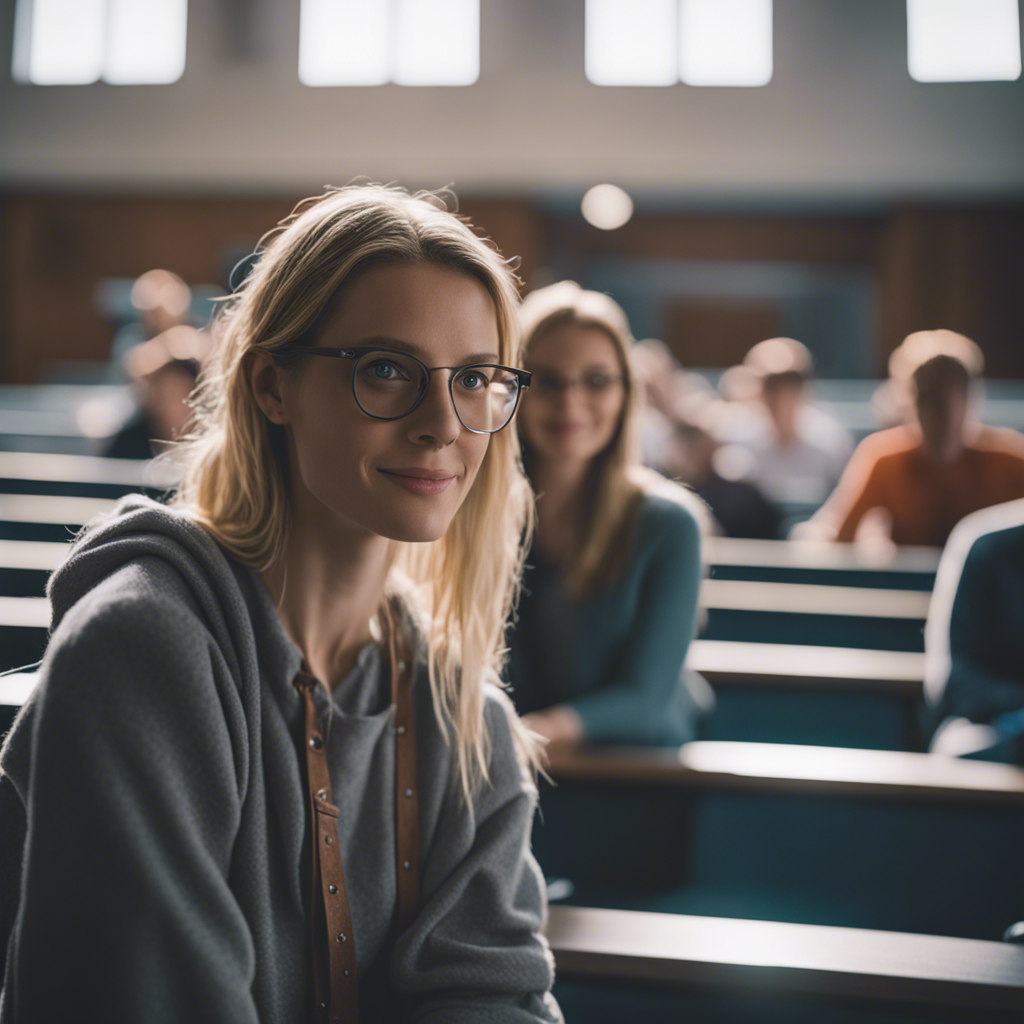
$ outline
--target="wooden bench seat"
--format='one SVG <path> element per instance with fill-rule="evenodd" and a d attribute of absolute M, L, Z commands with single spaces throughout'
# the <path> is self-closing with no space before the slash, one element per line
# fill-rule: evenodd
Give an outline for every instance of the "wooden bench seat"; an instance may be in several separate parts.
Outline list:
<path fill-rule="evenodd" d="M 709 613 L 700 635 L 708 639 L 771 643 L 794 643 L 904 651 L 923 651 L 923 627 L 927 614 L 930 595 L 926 592 L 849 586 L 828 586 L 819 584 L 711 579 L 702 583 L 700 604 Z"/>
<path fill-rule="evenodd" d="M 0 676 L 0 738 L 7 731 L 32 689 L 36 683 L 36 676 L 34 672 L 27 673 L 16 673 Z"/>
<path fill-rule="evenodd" d="M 924 657 L 923 653 L 789 644 L 766 644 L 700 639 L 692 641 L 686 665 L 703 675 L 716 691 L 715 713 L 702 723 L 702 737 L 714 740 L 745 740 L 897 750 L 924 750 L 925 742 L 920 719 L 923 696 Z"/>
<path fill-rule="evenodd" d="M 941 552 L 938 548 L 903 546 L 880 556 L 857 545 L 809 541 L 759 540 L 712 537 L 705 542 L 704 555 L 713 579 L 814 583 L 924 591 L 932 590 Z"/>
<path fill-rule="evenodd" d="M 676 748 L 585 748 L 551 751 L 548 768 L 556 781 L 623 782 L 701 790 L 715 788 L 846 797 L 866 796 L 895 801 L 963 802 L 975 806 L 987 804 L 1024 811 L 1024 770 L 1009 765 L 961 760 L 927 754 L 744 742 L 698 741 Z"/>
<path fill-rule="evenodd" d="M 699 639 L 691 643 L 686 663 L 718 687 L 774 687 L 782 685 L 805 689 L 833 691 L 837 689 L 876 690 L 884 693 L 920 697 L 922 690 L 924 655 L 916 652 L 896 652 L 807 645 L 765 644 Z"/>
<path fill-rule="evenodd" d="M 113 498 L 135 491 L 159 494 L 174 485 L 176 473 L 169 467 L 150 460 L 114 459 L 88 455 L 0 451 L 0 493 L 54 495 Z"/>
<path fill-rule="evenodd" d="M 70 537 L 62 541 L 0 540 L 0 595 L 41 598 L 45 593 L 46 583 L 50 575 L 66 558 Z"/>
<path fill-rule="evenodd" d="M 1009 924 L 1024 917 L 1024 872 L 1019 871 L 1019 852 L 1024 846 L 1024 770 L 1005 765 L 961 761 L 916 753 L 713 741 L 692 743 L 677 750 L 619 748 L 552 752 L 550 770 L 555 786 L 541 783 L 541 810 L 534 828 L 534 848 L 547 875 L 569 879 L 576 887 L 573 903 L 592 906 L 751 918 L 998 939 Z"/>
<path fill-rule="evenodd" d="M 0 672 L 37 662 L 42 656 L 47 643 L 50 618 L 49 602 L 43 597 L 0 595 Z"/>
<path fill-rule="evenodd" d="M 0 540 L 56 542 L 65 541 L 96 516 L 111 511 L 116 503 L 113 498 L 84 497 L 68 495 L 10 494 L 0 493 Z"/>
<path fill-rule="evenodd" d="M 1024 947 L 1002 943 L 880 931 L 552 905 L 546 931 L 556 962 L 557 992 L 567 1019 L 620 1021 L 632 1017 L 653 1023 L 659 1004 L 666 1020 L 712 1019 L 719 1021 L 766 1018 L 743 1016 L 744 1006 L 763 1015 L 767 1004 L 789 1009 L 780 1019 L 836 1020 L 834 1013 L 845 1011 L 843 1020 L 877 1021 L 880 1014 L 895 1014 L 899 1020 L 970 1021 L 1009 1020 L 1024 1009 Z M 696 1016 L 701 1007 L 709 1016 Z"/>

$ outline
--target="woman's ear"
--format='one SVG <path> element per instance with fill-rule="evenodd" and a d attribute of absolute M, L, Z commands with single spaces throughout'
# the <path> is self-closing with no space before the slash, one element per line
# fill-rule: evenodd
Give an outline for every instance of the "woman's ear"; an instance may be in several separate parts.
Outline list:
<path fill-rule="evenodd" d="M 253 356 L 249 371 L 249 381 L 255 399 L 260 408 L 271 422 L 280 425 L 286 424 L 289 420 L 283 397 L 283 390 L 285 371 L 275 363 L 267 353 L 257 351 Z"/>

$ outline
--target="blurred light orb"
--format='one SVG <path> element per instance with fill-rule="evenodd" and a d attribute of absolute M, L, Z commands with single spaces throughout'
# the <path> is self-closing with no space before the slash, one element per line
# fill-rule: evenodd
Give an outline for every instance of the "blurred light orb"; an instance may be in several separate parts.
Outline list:
<path fill-rule="evenodd" d="M 633 200 L 623 189 L 611 184 L 600 184 L 589 189 L 582 200 L 581 209 L 584 219 L 594 227 L 604 230 L 613 230 L 621 227 L 629 221 L 633 212 Z"/>

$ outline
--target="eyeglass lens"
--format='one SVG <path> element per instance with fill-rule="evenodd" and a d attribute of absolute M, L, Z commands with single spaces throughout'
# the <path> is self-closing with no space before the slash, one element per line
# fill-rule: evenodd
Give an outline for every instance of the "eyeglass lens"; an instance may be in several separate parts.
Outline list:
<path fill-rule="evenodd" d="M 394 352 L 370 352 L 363 355 L 355 365 L 354 385 L 356 400 L 364 412 L 371 416 L 383 419 L 397 419 L 411 412 L 429 387 L 429 373 L 425 365 L 415 358 Z M 493 433 L 509 423 L 516 406 L 520 383 L 516 375 L 502 368 L 484 365 L 460 367 L 452 372 L 450 390 L 457 415 L 466 429 Z"/>

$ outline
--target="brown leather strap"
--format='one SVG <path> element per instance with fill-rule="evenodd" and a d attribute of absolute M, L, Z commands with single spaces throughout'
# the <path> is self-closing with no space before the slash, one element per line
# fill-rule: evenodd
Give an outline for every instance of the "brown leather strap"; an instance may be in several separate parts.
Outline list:
<path fill-rule="evenodd" d="M 337 831 L 338 808 L 333 804 L 325 746 L 312 693 L 318 681 L 306 671 L 300 671 L 294 682 L 305 698 L 305 728 L 307 775 L 312 822 L 311 947 L 313 952 L 315 1017 L 322 1024 L 357 1024 L 359 1018 L 355 946 Z"/>
<path fill-rule="evenodd" d="M 395 736 L 395 806 L 397 906 L 393 938 L 405 930 L 415 917 L 418 903 L 419 840 L 416 742 L 414 712 L 414 692 L 415 666 L 400 630 L 396 628 L 392 611 L 385 603 L 385 616 L 388 626 Z"/>
<path fill-rule="evenodd" d="M 359 1024 L 355 945 L 337 830 L 338 808 L 333 804 L 325 744 L 312 694 L 318 683 L 304 663 L 293 683 L 304 697 L 307 776 L 312 826 L 311 947 L 313 953 L 315 1018 L 319 1024 Z M 419 841 L 414 714 L 415 665 L 388 604 L 384 605 L 384 617 L 387 622 L 395 738 L 395 803 L 397 906 L 393 938 L 413 921 L 418 906 Z"/>

